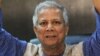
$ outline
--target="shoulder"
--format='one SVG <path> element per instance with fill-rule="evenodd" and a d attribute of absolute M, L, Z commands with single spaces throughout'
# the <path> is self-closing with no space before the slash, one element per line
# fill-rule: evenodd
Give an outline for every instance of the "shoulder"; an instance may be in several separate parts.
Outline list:
<path fill-rule="evenodd" d="M 70 45 L 66 45 L 66 48 L 64 54 L 66 56 L 66 55 L 71 56 L 83 56 L 83 42 L 78 43 L 80 44 Z"/>
<path fill-rule="evenodd" d="M 39 46 L 31 43 L 27 43 L 26 52 L 25 50 L 24 56 L 36 56 L 36 55 L 38 51 Z"/>
<path fill-rule="evenodd" d="M 79 42 L 81 43 L 75 45 L 73 48 L 72 52 L 73 56 L 83 56 L 83 42 Z M 77 54 L 76 55 L 76 53 L 77 53 Z"/>

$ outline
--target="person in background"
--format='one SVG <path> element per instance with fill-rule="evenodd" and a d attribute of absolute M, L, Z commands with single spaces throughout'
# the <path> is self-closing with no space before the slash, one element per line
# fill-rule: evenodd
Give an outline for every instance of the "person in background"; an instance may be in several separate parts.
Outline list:
<path fill-rule="evenodd" d="M 0 0 L 0 56 L 96 56 L 100 55 L 100 26 L 100 0 L 93 0 L 94 6 L 96 10 L 95 12 L 96 16 L 96 29 L 92 35 L 90 36 L 91 38 L 86 41 L 80 42 L 79 44 L 73 45 L 68 45 L 64 43 L 65 36 L 68 34 L 69 27 L 67 12 L 65 8 L 61 5 L 52 0 L 53 1 L 46 1 L 42 2 L 38 5 L 37 6 L 35 10 L 35 12 L 33 16 L 33 30 L 34 30 L 36 35 L 39 40 L 40 40 L 41 44 L 37 45 L 30 43 L 28 43 L 25 41 L 20 40 L 13 36 L 5 30 L 2 27 L 2 15 L 1 6 L 2 0 Z"/>

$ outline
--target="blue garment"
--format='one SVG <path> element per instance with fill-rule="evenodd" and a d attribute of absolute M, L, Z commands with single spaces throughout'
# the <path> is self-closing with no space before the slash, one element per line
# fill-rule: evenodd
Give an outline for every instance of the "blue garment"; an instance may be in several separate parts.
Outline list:
<path fill-rule="evenodd" d="M 96 17 L 96 29 L 94 33 L 92 34 L 91 38 L 86 41 L 85 40 L 83 46 L 84 56 L 100 56 L 100 14 L 99 13 L 95 13 Z"/>
<path fill-rule="evenodd" d="M 19 40 L 15 37 L 10 34 L 3 29 L 2 28 L 2 13 L 0 9 L 0 56 L 23 56 L 24 53 L 26 48 L 27 44 L 25 41 L 21 41 Z"/>

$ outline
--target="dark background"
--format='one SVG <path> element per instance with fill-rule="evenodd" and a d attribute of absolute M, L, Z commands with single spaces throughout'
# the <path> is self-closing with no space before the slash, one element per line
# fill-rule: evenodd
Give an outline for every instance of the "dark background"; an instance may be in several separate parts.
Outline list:
<path fill-rule="evenodd" d="M 3 4 L 2 8 L 4 17 L 3 23 L 4 21 L 3 25 L 4 25 L 3 27 L 9 32 L 13 35 L 19 37 L 17 38 L 25 40 L 29 41 L 30 39 L 35 37 L 35 35 L 33 29 L 32 16 L 34 12 L 34 9 L 39 2 L 44 1 L 42 0 L 3 0 Z M 68 11 L 69 21 L 70 24 L 69 35 L 82 35 L 86 34 L 84 35 L 91 34 L 95 29 L 95 18 L 93 13 L 93 9 L 92 0 L 56 0 L 61 3 L 65 6 Z"/>

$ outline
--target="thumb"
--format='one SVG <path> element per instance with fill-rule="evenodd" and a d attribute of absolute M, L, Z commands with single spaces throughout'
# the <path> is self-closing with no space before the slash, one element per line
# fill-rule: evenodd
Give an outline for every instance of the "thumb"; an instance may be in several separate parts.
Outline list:
<path fill-rule="evenodd" d="M 99 13 L 100 13 L 100 0 L 93 0 L 93 2 L 94 6 Z"/>

